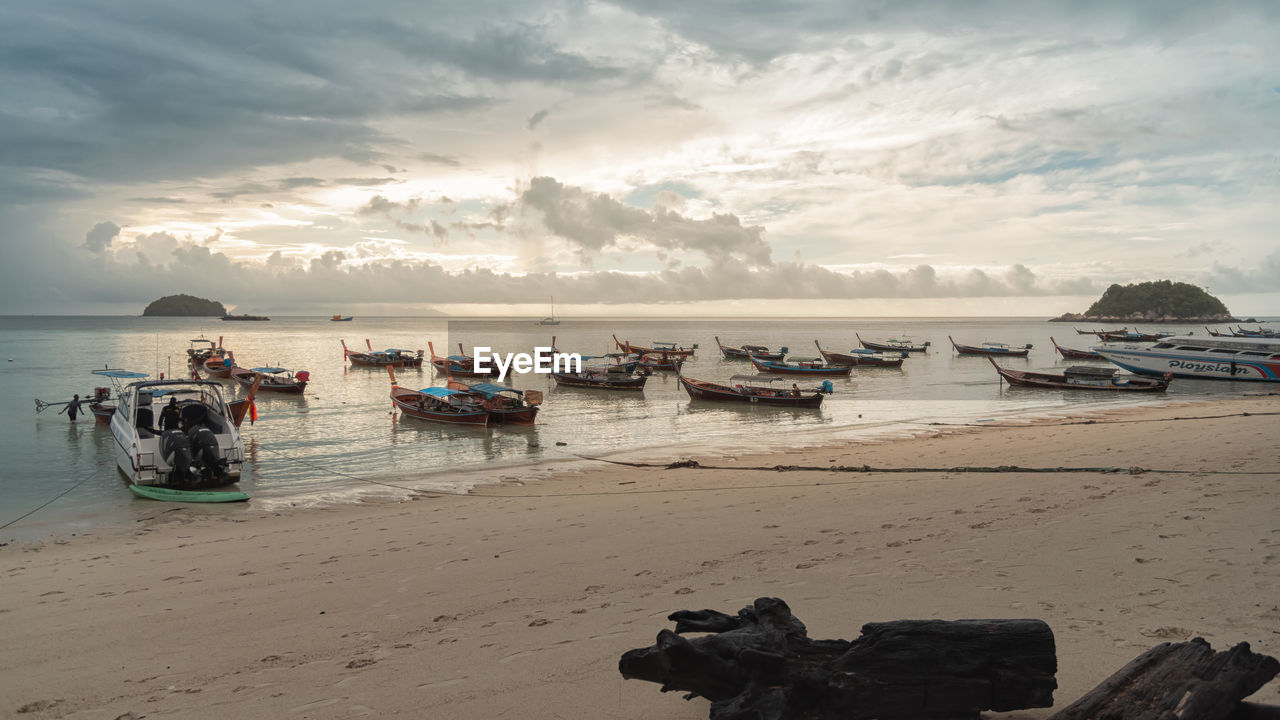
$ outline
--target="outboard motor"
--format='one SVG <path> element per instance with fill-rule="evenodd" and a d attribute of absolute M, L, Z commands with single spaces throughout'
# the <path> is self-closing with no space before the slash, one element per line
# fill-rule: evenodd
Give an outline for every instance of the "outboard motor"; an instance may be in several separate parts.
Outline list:
<path fill-rule="evenodd" d="M 189 484 L 195 479 L 196 470 L 192 465 L 192 454 L 190 445 L 187 435 L 178 430 L 169 430 L 162 433 L 161 438 L 161 452 L 165 462 L 172 466 L 170 481 L 175 487 L 181 487 Z"/>
<path fill-rule="evenodd" d="M 210 484 L 222 484 L 226 478 L 228 463 L 222 456 L 215 434 L 207 427 L 192 428 L 187 437 L 190 448 L 189 452 L 198 467 L 204 481 Z"/>

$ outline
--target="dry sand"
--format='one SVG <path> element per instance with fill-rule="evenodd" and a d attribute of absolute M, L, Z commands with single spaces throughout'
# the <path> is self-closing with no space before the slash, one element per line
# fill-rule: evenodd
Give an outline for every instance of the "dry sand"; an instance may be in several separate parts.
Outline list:
<path fill-rule="evenodd" d="M 940 436 L 729 460 L 720 464 L 1124 466 L 1258 474 L 853 474 L 644 469 L 610 466 L 530 484 L 485 487 L 468 496 L 423 496 L 411 502 L 354 506 L 163 523 L 127 536 L 96 536 L 0 550 L 0 717 L 344 718 L 404 715 L 420 718 L 706 718 L 708 704 L 620 678 L 615 666 L 622 651 L 649 644 L 673 610 L 711 608 L 733 613 L 759 596 L 782 596 L 815 637 L 854 637 L 863 622 L 910 618 L 1041 617 L 1055 632 L 1060 663 L 1058 705 L 1064 706 L 1154 643 L 1203 636 L 1218 649 L 1246 640 L 1259 652 L 1280 656 L 1280 416 L 1257 415 L 1206 420 L 956 430 Z M 1111 412 L 1104 417 L 1133 420 L 1280 410 L 1280 399 L 1261 397 Z M 1280 704 L 1280 682 L 1255 694 L 1255 701 Z M 1033 710 L 996 717 L 1043 718 L 1051 711 Z"/>

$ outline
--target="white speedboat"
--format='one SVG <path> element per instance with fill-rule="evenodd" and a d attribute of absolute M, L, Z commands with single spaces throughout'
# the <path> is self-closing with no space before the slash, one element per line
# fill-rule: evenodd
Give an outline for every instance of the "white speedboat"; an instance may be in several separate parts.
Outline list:
<path fill-rule="evenodd" d="M 1178 378 L 1215 379 L 1267 382 L 1280 382 L 1280 341 L 1275 339 L 1227 337 L 1174 336 L 1163 339 L 1153 345 L 1116 347 L 1102 346 L 1090 348 L 1109 361 L 1136 374 L 1162 376 L 1169 373 Z"/>
<path fill-rule="evenodd" d="M 131 483 L 188 490 L 215 487 L 233 482 L 239 478 L 245 455 L 244 445 L 219 384 L 209 381 L 183 380 L 161 380 L 129 383 L 118 395 L 116 410 L 112 416 L 110 426 L 115 442 L 115 454 L 118 467 Z M 175 408 L 167 422 L 161 416 L 171 401 Z"/>

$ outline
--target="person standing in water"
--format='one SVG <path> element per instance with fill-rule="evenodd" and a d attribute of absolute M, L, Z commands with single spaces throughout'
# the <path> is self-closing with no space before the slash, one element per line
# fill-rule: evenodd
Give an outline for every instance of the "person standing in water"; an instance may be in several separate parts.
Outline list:
<path fill-rule="evenodd" d="M 68 402 L 61 412 L 65 412 L 69 415 L 70 422 L 74 423 L 78 414 L 81 412 L 80 401 L 78 394 L 75 394 L 72 401 Z"/>

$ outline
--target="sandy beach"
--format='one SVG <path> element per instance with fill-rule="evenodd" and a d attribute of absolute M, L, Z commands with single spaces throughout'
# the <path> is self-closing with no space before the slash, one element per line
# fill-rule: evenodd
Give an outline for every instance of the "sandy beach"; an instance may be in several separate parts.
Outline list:
<path fill-rule="evenodd" d="M 710 608 L 733 613 L 759 596 L 782 597 L 816 638 L 855 638 L 864 622 L 911 618 L 1041 618 L 1055 632 L 1059 662 L 1057 704 L 1064 707 L 1149 646 L 1203 636 L 1218 650 L 1246 640 L 1256 651 L 1280 657 L 1280 415 L 1280 397 L 1252 397 L 1090 414 L 1098 423 L 942 429 L 922 438 L 730 458 L 690 456 L 717 465 L 870 465 L 879 467 L 988 465 L 1140 467 L 1177 473 L 852 473 L 599 467 L 531 483 L 481 487 L 468 496 L 420 495 L 410 500 L 267 514 L 251 507 L 220 520 L 177 509 L 131 534 L 78 537 L 0 548 L 0 716 L 31 718 L 335 718 L 401 716 L 428 718 L 706 718 L 707 701 L 660 693 L 656 684 L 621 680 L 616 661 L 628 649 L 648 645 L 674 610 Z M 1253 700 L 1280 705 L 1280 683 L 1272 681 Z M 1053 711 L 1043 708 L 992 717 L 1044 718 Z"/>

